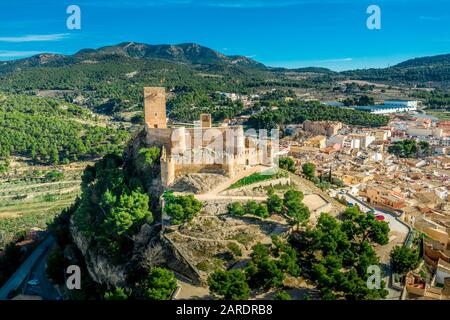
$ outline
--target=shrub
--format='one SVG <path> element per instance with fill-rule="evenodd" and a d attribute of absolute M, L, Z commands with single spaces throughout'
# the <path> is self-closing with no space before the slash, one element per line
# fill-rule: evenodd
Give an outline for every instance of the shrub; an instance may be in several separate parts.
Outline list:
<path fill-rule="evenodd" d="M 172 217 L 172 222 L 175 224 L 181 224 L 192 221 L 192 220 L 202 208 L 203 204 L 192 195 L 184 196 L 178 196 L 168 195 L 165 197 L 166 201 L 166 205 L 164 209 L 165 213 Z"/>
<path fill-rule="evenodd" d="M 392 251 L 390 255 L 392 263 L 393 270 L 398 273 L 403 274 L 407 273 L 408 271 L 412 270 L 418 266 L 419 260 L 418 253 L 414 250 L 407 247 L 403 247 L 397 246 Z"/>
<path fill-rule="evenodd" d="M 245 213 L 247 214 L 256 215 L 257 209 L 258 211 L 259 206 L 257 202 L 253 200 L 249 200 L 245 205 Z"/>
<path fill-rule="evenodd" d="M 315 177 L 315 171 L 316 169 L 314 164 L 307 162 L 309 163 L 304 163 L 302 166 L 302 173 L 309 179 L 311 179 Z"/>
<path fill-rule="evenodd" d="M 255 213 L 255 215 L 263 219 L 270 217 L 270 212 L 269 214 L 268 208 L 266 204 L 259 204 L 259 205 Z"/>
<path fill-rule="evenodd" d="M 115 288 L 114 291 L 109 291 L 105 293 L 104 298 L 106 300 L 127 300 L 129 297 L 130 293 L 125 291 L 123 288 Z"/>
<path fill-rule="evenodd" d="M 157 267 L 152 269 L 149 273 L 145 280 L 140 284 L 144 290 L 144 295 L 146 299 L 151 300 L 169 300 L 172 294 L 175 290 L 177 285 L 175 277 L 173 272 L 169 270 L 162 268 Z"/>
<path fill-rule="evenodd" d="M 232 215 L 242 216 L 246 213 L 245 212 L 244 208 L 241 203 L 237 202 L 236 202 L 229 204 L 227 208 L 228 208 L 228 213 Z"/>
<path fill-rule="evenodd" d="M 245 275 L 242 271 L 234 269 L 235 270 L 225 271 L 219 270 L 210 275 L 207 280 L 210 292 L 215 295 L 227 300 L 245 300 L 249 298 L 250 293 L 250 289 L 247 284 Z"/>
<path fill-rule="evenodd" d="M 232 242 L 228 244 L 228 248 L 233 255 L 234 257 L 238 257 L 242 256 L 242 252 L 240 247 L 236 243 Z"/>
<path fill-rule="evenodd" d="M 292 299 L 290 295 L 290 294 L 285 291 L 278 291 L 274 296 L 273 300 L 290 300 Z"/>
<path fill-rule="evenodd" d="M 279 167 L 290 172 L 295 173 L 296 171 L 295 161 L 291 158 L 284 157 L 280 158 L 279 159 Z"/>
<path fill-rule="evenodd" d="M 278 195 L 274 194 L 270 194 L 268 199 L 267 202 L 267 206 L 270 213 L 275 214 L 279 214 L 282 212 L 283 208 L 283 199 L 281 199 Z"/>

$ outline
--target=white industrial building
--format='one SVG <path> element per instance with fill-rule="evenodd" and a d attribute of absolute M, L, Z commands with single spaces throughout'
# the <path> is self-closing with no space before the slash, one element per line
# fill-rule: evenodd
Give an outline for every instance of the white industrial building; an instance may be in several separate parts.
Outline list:
<path fill-rule="evenodd" d="M 416 111 L 418 106 L 418 101 L 400 100 L 386 100 L 383 105 L 363 106 L 356 106 L 355 108 L 356 110 L 365 111 L 375 114 L 383 114 L 402 113 L 407 112 Z"/>
<path fill-rule="evenodd" d="M 416 108 L 417 110 L 418 105 L 418 101 L 410 100 L 385 100 L 384 103 L 385 106 L 400 106 L 412 108 Z"/>

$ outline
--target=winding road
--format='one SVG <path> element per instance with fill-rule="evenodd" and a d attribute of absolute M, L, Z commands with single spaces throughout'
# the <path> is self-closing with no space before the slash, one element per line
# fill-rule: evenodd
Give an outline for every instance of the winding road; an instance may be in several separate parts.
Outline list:
<path fill-rule="evenodd" d="M 25 293 L 29 286 L 24 282 L 31 278 L 29 277 L 36 278 L 40 281 L 39 287 L 34 290 L 36 294 L 41 295 L 44 299 L 49 298 L 49 299 L 56 298 L 55 296 L 54 289 L 48 287 L 51 286 L 45 274 L 45 268 L 47 257 L 49 250 L 54 243 L 54 238 L 50 236 L 40 244 L 22 264 L 4 285 L 0 290 L 0 300 L 7 300 L 11 297 L 8 297 L 9 293 L 19 289 L 24 286 Z"/>

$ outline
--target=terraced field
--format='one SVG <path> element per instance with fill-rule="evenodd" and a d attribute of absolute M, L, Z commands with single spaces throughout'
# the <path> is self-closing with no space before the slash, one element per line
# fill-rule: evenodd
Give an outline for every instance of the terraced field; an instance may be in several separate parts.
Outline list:
<path fill-rule="evenodd" d="M 25 165 L 24 163 L 16 162 L 14 173 L 8 177 L 3 177 L 0 181 L 0 249 L 14 237 L 18 233 L 22 231 L 27 231 L 33 228 L 45 228 L 47 223 L 51 221 L 55 215 L 59 213 L 63 209 L 71 205 L 79 193 L 82 173 L 87 163 L 77 163 L 69 166 L 47 167 L 43 166 L 39 167 Z"/>

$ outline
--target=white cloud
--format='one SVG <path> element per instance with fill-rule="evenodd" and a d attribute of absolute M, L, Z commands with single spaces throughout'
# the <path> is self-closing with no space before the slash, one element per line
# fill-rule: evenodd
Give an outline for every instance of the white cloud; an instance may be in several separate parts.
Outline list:
<path fill-rule="evenodd" d="M 343 59 L 338 59 L 322 60 L 321 60 L 315 62 L 325 63 L 342 62 L 350 62 L 354 60 L 351 58 L 341 58 Z"/>
<path fill-rule="evenodd" d="M 37 35 L 29 35 L 13 37 L 0 37 L 0 42 L 10 42 L 14 43 L 31 42 L 39 42 L 54 41 L 58 41 L 66 38 L 70 35 L 68 33 L 62 33 L 64 34 L 59 34 Z"/>
<path fill-rule="evenodd" d="M 14 58 L 31 56 L 36 55 L 42 53 L 41 51 L 0 51 L 0 58 Z"/>

